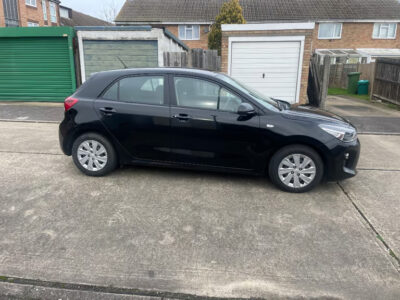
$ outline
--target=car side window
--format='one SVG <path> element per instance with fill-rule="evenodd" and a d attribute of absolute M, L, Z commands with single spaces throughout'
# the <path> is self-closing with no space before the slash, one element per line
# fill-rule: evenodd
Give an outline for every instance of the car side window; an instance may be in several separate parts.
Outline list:
<path fill-rule="evenodd" d="M 108 100 L 112 100 L 125 102 L 138 103 L 157 105 L 161 105 L 164 104 L 164 76 L 135 76 L 133 77 L 127 77 L 120 80 L 108 89 L 101 98 Z"/>
<path fill-rule="evenodd" d="M 174 77 L 174 83 L 176 96 L 177 106 L 184 107 L 197 108 L 210 109 L 217 110 L 218 104 L 220 86 L 212 83 L 208 81 L 195 78 L 183 77 Z"/>
<path fill-rule="evenodd" d="M 236 113 L 241 103 L 243 102 L 241 98 L 232 93 L 226 89 L 225 88 L 221 88 L 220 92 L 219 101 L 219 110 L 221 111 L 232 112 Z"/>

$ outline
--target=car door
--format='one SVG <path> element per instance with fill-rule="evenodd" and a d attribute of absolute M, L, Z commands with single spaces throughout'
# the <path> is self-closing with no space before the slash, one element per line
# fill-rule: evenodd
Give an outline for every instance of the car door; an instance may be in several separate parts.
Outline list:
<path fill-rule="evenodd" d="M 99 115 L 102 122 L 108 130 L 128 152 L 132 155 L 134 159 L 168 160 L 169 146 L 170 115 L 169 106 L 168 88 L 166 76 L 159 74 L 153 74 L 151 75 L 144 75 L 130 76 L 122 78 L 113 84 L 100 98 L 95 101 L 95 108 Z"/>
<path fill-rule="evenodd" d="M 259 116 L 255 115 L 247 118 L 240 117 L 237 113 L 237 109 L 244 100 L 232 91 L 212 81 L 200 78 L 184 76 L 171 76 L 170 81 L 172 99 L 171 100 L 171 159 L 181 163 L 188 163 L 252 170 L 257 167 L 255 156 L 257 147 L 261 142 L 259 126 Z"/>

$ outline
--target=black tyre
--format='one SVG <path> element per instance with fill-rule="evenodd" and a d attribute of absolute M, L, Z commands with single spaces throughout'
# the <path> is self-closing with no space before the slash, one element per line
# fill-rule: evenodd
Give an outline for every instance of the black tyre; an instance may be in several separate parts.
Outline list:
<path fill-rule="evenodd" d="M 103 176 L 108 174 L 116 168 L 118 164 L 117 154 L 114 148 L 108 139 L 97 133 L 85 133 L 77 138 L 73 143 L 72 152 L 73 161 L 78 168 L 85 174 L 91 176 Z"/>
<path fill-rule="evenodd" d="M 321 182 L 324 171 L 324 165 L 318 153 L 311 148 L 303 145 L 290 145 L 278 150 L 272 157 L 269 164 L 269 176 L 272 182 L 283 191 L 294 193 L 303 193 L 311 190 Z"/>

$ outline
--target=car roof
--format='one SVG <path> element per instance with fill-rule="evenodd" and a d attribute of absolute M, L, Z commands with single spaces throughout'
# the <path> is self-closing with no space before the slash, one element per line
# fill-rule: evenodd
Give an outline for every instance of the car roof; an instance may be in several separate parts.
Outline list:
<path fill-rule="evenodd" d="M 198 69 L 194 68 L 168 67 L 158 67 L 156 68 L 140 68 L 124 69 L 105 71 L 97 73 L 98 74 L 105 74 L 110 75 L 121 76 L 129 74 L 140 74 L 149 73 L 147 74 L 155 73 L 159 73 L 182 74 L 193 74 L 209 76 L 215 77 L 218 73 L 206 70 Z"/>
<path fill-rule="evenodd" d="M 161 67 L 157 68 L 142 68 L 126 69 L 105 71 L 92 74 L 88 80 L 73 94 L 78 97 L 91 98 L 95 98 L 99 96 L 102 92 L 107 87 L 118 79 L 125 76 L 129 76 L 137 74 L 172 74 L 191 75 L 195 75 L 203 77 L 215 78 L 219 73 L 204 70 L 187 68 L 170 68 Z"/>

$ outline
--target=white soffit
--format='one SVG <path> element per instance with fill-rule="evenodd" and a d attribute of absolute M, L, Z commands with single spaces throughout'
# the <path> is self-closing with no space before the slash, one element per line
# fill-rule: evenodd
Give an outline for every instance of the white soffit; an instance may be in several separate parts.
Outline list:
<path fill-rule="evenodd" d="M 222 31 L 256 31 L 277 30 L 311 30 L 315 28 L 315 22 L 305 22 L 303 23 L 275 23 L 253 24 L 221 24 Z"/>

